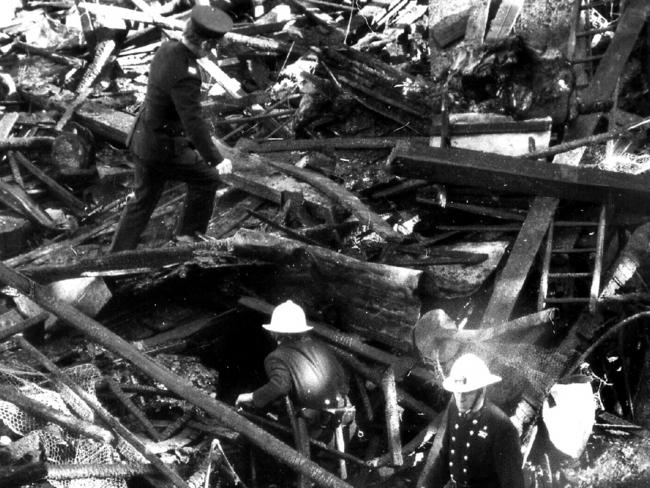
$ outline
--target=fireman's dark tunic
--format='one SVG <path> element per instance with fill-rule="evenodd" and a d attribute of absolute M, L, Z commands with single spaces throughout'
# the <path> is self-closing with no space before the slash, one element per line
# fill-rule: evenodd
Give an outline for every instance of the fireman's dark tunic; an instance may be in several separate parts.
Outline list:
<path fill-rule="evenodd" d="M 346 374 L 337 358 L 333 354 L 324 344 L 308 336 L 295 341 L 281 344 L 266 357 L 264 365 L 269 381 L 263 386 L 253 392 L 253 402 L 256 407 L 261 408 L 284 395 L 289 395 L 299 408 L 322 409 L 342 407 L 341 402 L 347 394 L 349 388 Z"/>
<path fill-rule="evenodd" d="M 155 55 L 150 66 L 147 92 L 143 108 L 134 128 L 130 148 L 135 160 L 135 196 L 127 205 L 111 245 L 111 251 L 134 249 L 160 197 L 165 181 L 170 180 L 187 182 L 188 189 L 184 209 L 177 233 L 189 235 L 197 232 L 204 233 L 212 213 L 215 195 L 220 179 L 216 170 L 212 166 L 221 162 L 223 158 L 211 139 L 209 128 L 201 115 L 200 97 L 201 81 L 197 60 L 193 53 L 180 41 L 172 40 L 162 44 Z"/>
<path fill-rule="evenodd" d="M 454 401 L 449 408 L 447 426 L 443 439 L 440 454 L 437 458 L 432 471 L 431 488 L 442 488 L 450 479 L 453 486 L 471 488 L 523 488 L 524 482 L 522 467 L 522 458 L 517 430 L 508 417 L 497 407 L 487 400 L 480 410 L 466 414 L 459 413 Z"/>

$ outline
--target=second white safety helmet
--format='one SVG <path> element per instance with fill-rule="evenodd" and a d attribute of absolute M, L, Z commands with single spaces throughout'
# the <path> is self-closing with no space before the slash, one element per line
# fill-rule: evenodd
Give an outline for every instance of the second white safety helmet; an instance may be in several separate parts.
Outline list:
<path fill-rule="evenodd" d="M 449 376 L 443 382 L 443 387 L 450 392 L 459 393 L 474 391 L 494 383 L 501 381 L 502 377 L 492 374 L 489 370 L 485 362 L 477 356 L 471 353 L 467 353 L 460 356 L 454 363 L 451 368 Z"/>

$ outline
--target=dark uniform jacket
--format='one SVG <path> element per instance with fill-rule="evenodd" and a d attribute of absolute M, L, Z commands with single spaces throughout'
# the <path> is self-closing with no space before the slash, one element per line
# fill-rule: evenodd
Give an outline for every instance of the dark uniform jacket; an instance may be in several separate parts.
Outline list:
<path fill-rule="evenodd" d="M 221 162 L 223 158 L 211 139 L 208 125 L 202 117 L 200 102 L 201 96 L 201 79 L 196 57 L 181 41 L 171 40 L 162 44 L 156 53 L 150 66 L 147 93 L 142 111 L 135 126 L 130 147 L 135 156 L 144 161 L 156 160 L 163 163 L 173 158 L 184 147 L 178 147 L 190 142 L 208 164 L 215 165 Z"/>
<path fill-rule="evenodd" d="M 264 365 L 269 382 L 252 393 L 255 407 L 261 408 L 284 395 L 289 395 L 299 408 L 321 409 L 341 407 L 341 402 L 347 394 L 349 388 L 346 375 L 339 361 L 329 349 L 322 343 L 309 337 L 280 345 L 266 357 Z"/>
<path fill-rule="evenodd" d="M 508 417 L 497 407 L 487 400 L 479 411 L 461 415 L 453 401 L 449 408 L 446 430 L 443 437 L 441 450 L 433 466 L 431 488 L 442 488 L 450 479 L 457 487 L 478 488 L 523 488 L 524 482 L 519 438 L 517 430 Z"/>

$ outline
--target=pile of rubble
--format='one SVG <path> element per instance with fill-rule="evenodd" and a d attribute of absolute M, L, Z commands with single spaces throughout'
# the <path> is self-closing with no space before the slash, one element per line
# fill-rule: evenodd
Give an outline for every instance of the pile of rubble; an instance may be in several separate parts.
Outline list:
<path fill-rule="evenodd" d="M 47 480 L 55 486 L 125 486 L 125 479 L 162 479 L 177 486 L 283 483 L 257 471 L 246 445 L 326 487 L 408 484 L 426 476 L 423 439 L 436 433 L 448 397 L 439 384 L 460 352 L 478 352 L 504 380 L 491 393 L 519 428 L 530 481 L 538 486 L 606 486 L 613 479 L 562 466 L 567 459 L 583 459 L 591 431 L 635 433 L 626 446 L 648 438 L 647 335 L 637 326 L 647 320 L 646 266 L 650 195 L 646 140 L 648 75 L 643 68 L 648 52 L 642 34 L 650 8 L 645 1 L 557 2 L 466 0 L 457 2 L 276 0 L 218 2 L 236 21 L 220 50 L 201 60 L 205 111 L 220 150 L 235 163 L 201 243 L 181 247 L 170 240 L 184 188 L 173 185 L 166 190 L 138 250 L 109 254 L 106 250 L 133 181 L 125 140 L 146 90 L 148 65 L 161 41 L 180 36 L 192 2 L 85 1 L 4 2 L 0 37 L 2 94 L 0 192 L 1 361 L 0 413 L 5 443 L 0 484 L 7 487 Z M 305 307 L 316 334 L 331 345 L 352 373 L 360 433 L 345 454 L 317 445 L 328 456 L 349 462 L 348 481 L 294 450 L 285 425 L 231 408 L 235 396 L 262 374 L 259 359 L 244 360 L 239 350 L 263 354 L 258 325 L 276 304 L 290 298 Z M 644 480 L 640 454 L 625 461 L 639 468 L 627 478 Z"/>

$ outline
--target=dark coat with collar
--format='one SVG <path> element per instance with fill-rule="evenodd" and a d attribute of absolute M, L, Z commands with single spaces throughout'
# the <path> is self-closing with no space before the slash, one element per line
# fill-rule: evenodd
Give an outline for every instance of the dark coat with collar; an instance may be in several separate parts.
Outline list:
<path fill-rule="evenodd" d="M 308 336 L 295 341 L 281 344 L 266 357 L 264 365 L 268 380 L 266 384 L 253 392 L 253 402 L 256 407 L 261 408 L 284 395 L 289 395 L 298 408 L 323 409 L 340 407 L 349 390 L 348 379 L 342 366 L 329 348 L 324 344 Z"/>
<path fill-rule="evenodd" d="M 156 162 L 163 163 L 172 159 L 185 138 L 185 147 L 190 142 L 207 164 L 216 165 L 224 159 L 212 141 L 209 128 L 203 117 L 200 103 L 201 97 L 201 81 L 199 67 L 195 56 L 181 41 L 171 40 L 162 44 L 156 53 L 150 65 L 147 92 L 143 108 L 134 128 L 130 148 L 134 155 L 144 162 Z"/>
<path fill-rule="evenodd" d="M 486 399 L 484 406 L 476 412 L 460 414 L 454 401 L 450 403 L 446 428 L 443 438 L 440 452 L 434 464 L 431 477 L 432 482 L 430 486 L 434 488 L 442 488 L 451 478 L 459 487 L 478 488 L 523 488 L 524 482 L 519 438 L 517 430 L 505 413 Z"/>

